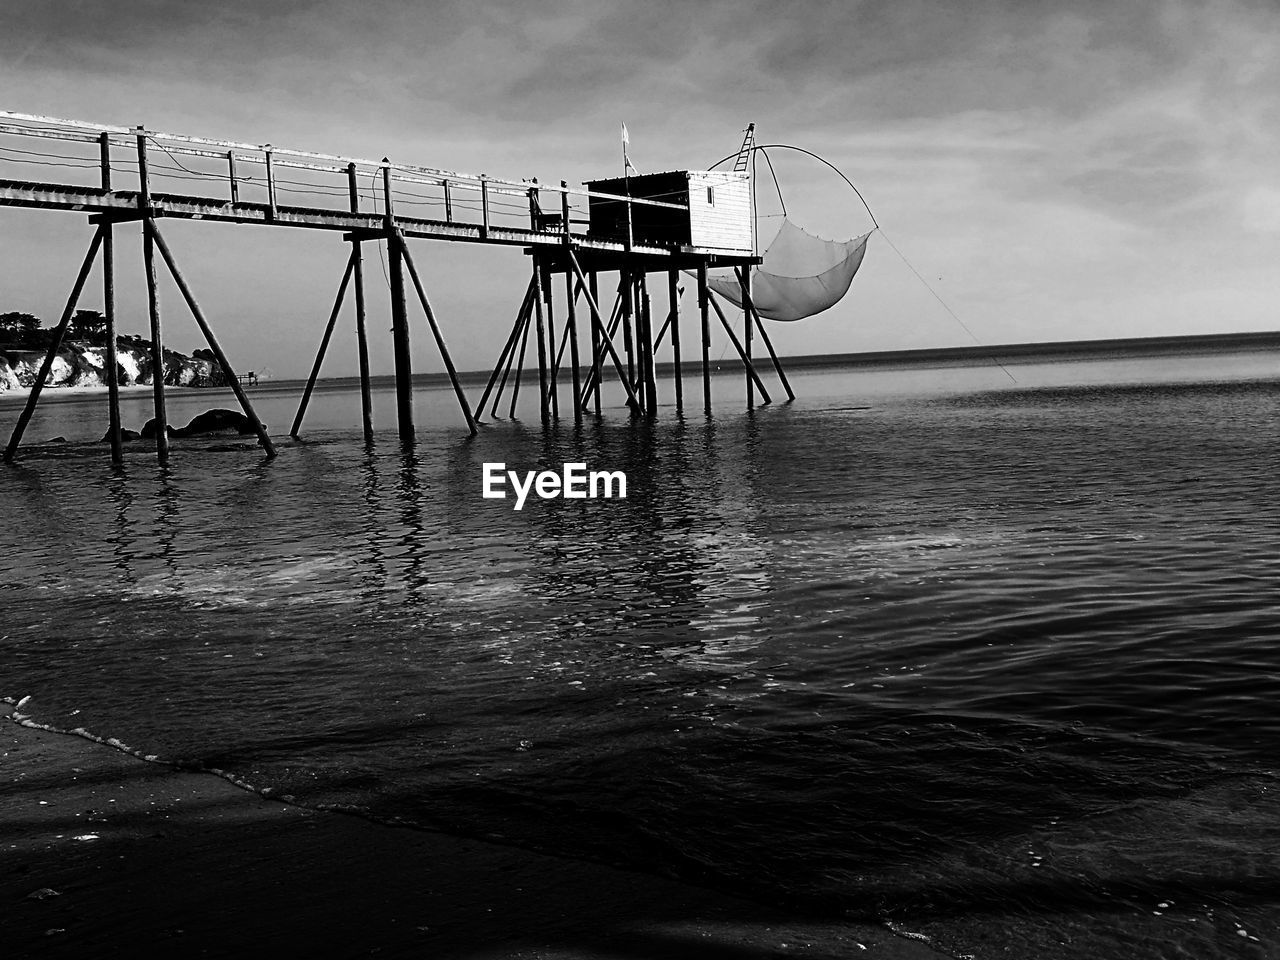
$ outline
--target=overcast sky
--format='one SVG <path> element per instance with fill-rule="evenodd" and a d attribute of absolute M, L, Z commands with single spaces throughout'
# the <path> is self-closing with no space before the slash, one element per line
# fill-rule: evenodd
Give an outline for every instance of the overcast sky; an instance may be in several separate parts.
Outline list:
<path fill-rule="evenodd" d="M 1275 329 L 1280 290 L 1280 4 L 1257 2 L 777 2 L 346 2 L 118 0 L 95 2 L 1 0 L 0 83 L 4 109 L 435 166 L 505 177 L 573 181 L 620 174 L 619 122 L 630 128 L 632 161 L 643 171 L 704 167 L 737 149 L 745 124 L 755 121 L 762 141 L 795 143 L 829 158 L 860 187 L 886 233 L 983 343 Z M 173 223 L 168 238 L 235 362 L 305 375 L 347 254 L 336 235 L 263 227 Z M 787 354 L 972 343 L 881 236 L 873 236 L 862 271 L 842 304 L 817 318 L 774 327 L 775 343 Z M 517 250 L 416 241 L 415 253 L 459 366 L 476 369 L 491 361 L 523 295 L 528 265 Z M 80 214 L 0 209 L 0 310 L 28 310 L 54 322 L 90 234 Z M 798 224 L 837 240 L 863 233 L 870 225 L 858 199 L 825 168 L 796 155 L 775 157 L 788 206 Z M 145 299 L 135 228 L 120 228 L 119 283 L 123 329 L 145 330 Z M 169 343 L 181 350 L 200 345 L 171 288 L 163 292 Z M 384 304 L 373 304 L 376 370 L 391 371 Z M 326 374 L 355 370 L 348 314 Z M 415 369 L 441 369 L 422 323 L 414 320 Z"/>

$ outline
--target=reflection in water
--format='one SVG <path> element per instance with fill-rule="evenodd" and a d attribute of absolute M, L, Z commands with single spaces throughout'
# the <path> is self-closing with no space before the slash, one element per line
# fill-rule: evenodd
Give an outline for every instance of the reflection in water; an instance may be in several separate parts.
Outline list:
<path fill-rule="evenodd" d="M 172 582 L 168 585 L 176 592 L 182 592 L 183 579 L 175 546 L 177 538 L 182 535 L 180 503 L 183 491 L 172 475 L 168 466 L 160 466 L 156 468 L 153 492 L 156 509 L 153 514 L 154 538 L 158 546 L 159 556 L 170 573 Z"/>
<path fill-rule="evenodd" d="M 132 553 L 138 536 L 137 525 L 128 516 L 134 500 L 133 484 L 126 470 L 122 467 L 110 470 L 100 485 L 105 494 L 107 501 L 115 506 L 115 526 L 108 530 L 107 542 L 111 548 L 111 554 L 124 582 L 134 585 L 137 581 L 137 576 L 133 568 Z"/>
<path fill-rule="evenodd" d="M 361 492 L 365 507 L 364 516 L 363 541 L 368 550 L 358 568 L 360 578 L 367 588 L 363 595 L 367 603 L 374 602 L 381 592 L 387 589 L 390 576 L 382 548 L 383 512 L 381 502 L 381 484 L 376 459 L 371 448 L 367 450 L 359 462 L 361 477 Z"/>
<path fill-rule="evenodd" d="M 401 463 L 398 471 L 394 490 L 399 512 L 399 523 L 394 538 L 395 556 L 403 570 L 403 578 L 408 587 L 403 592 L 403 599 L 412 605 L 418 605 L 423 602 L 430 587 L 427 564 L 428 534 L 424 521 L 420 499 L 422 492 L 418 475 L 419 460 L 415 452 L 406 451 L 401 454 Z"/>

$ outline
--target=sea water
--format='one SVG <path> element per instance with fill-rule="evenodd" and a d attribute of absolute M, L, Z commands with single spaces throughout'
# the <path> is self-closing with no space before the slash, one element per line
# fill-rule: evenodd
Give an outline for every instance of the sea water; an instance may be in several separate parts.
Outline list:
<path fill-rule="evenodd" d="M 798 400 L 745 411 L 741 378 L 717 375 L 715 418 L 702 417 L 700 382 L 686 380 L 683 419 L 665 383 L 659 417 L 631 423 L 607 383 L 604 418 L 541 428 L 526 384 L 519 421 L 492 421 L 470 440 L 447 388 L 418 391 L 419 446 L 407 453 L 396 443 L 391 393 L 376 393 L 377 442 L 367 450 L 359 433 L 359 393 L 340 383 L 317 392 L 302 435 L 267 462 L 248 437 L 177 441 L 167 469 L 136 442 L 116 472 L 102 444 L 104 399 L 47 395 L 17 466 L 0 470 L 0 691 L 40 723 L 116 738 L 145 754 L 204 765 L 279 796 L 672 876 L 809 910 L 886 921 L 971 957 L 1262 957 L 1280 955 L 1280 782 L 1275 775 L 1280 733 L 1280 355 L 1264 354 L 1052 364 L 792 373 Z M 627 499 L 530 501 L 521 512 L 481 495 L 484 462 L 537 471 L 572 461 L 627 473 Z M 292 420 L 297 384 L 251 391 L 276 436 Z M 231 398 L 183 390 L 169 397 L 174 423 Z M 125 424 L 136 428 L 149 414 L 146 393 L 126 398 Z M 0 400 L 0 431 L 6 439 L 20 403 Z"/>

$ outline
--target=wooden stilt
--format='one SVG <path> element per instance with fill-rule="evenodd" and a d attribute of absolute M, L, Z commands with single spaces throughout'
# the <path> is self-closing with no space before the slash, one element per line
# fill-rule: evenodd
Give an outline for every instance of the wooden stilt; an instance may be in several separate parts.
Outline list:
<path fill-rule="evenodd" d="M 427 319 L 432 334 L 442 358 L 456 397 L 472 436 L 478 433 L 473 414 L 461 385 L 454 365 L 422 283 L 402 232 L 397 234 L 396 238 L 415 289 Z"/>
<path fill-rule="evenodd" d="M 387 239 L 392 313 L 392 335 L 395 366 L 398 429 L 400 442 L 407 445 L 416 442 L 412 392 L 412 367 L 403 274 L 403 259 L 398 245 L 390 234 Z"/>
<path fill-rule="evenodd" d="M 679 302 L 680 296 L 678 282 L 680 273 L 676 270 L 670 270 L 668 274 L 669 311 L 668 322 L 671 328 L 674 369 L 674 386 L 677 415 L 683 415 L 682 366 L 679 333 Z M 661 333 L 658 339 L 659 344 L 661 340 Z"/>
<path fill-rule="evenodd" d="M 635 308 L 633 279 L 630 271 L 625 269 L 621 271 L 621 285 L 624 290 L 623 301 L 622 324 L 628 382 L 635 388 L 636 384 L 633 327 L 633 316 Z"/>
<path fill-rule="evenodd" d="M 115 305 L 113 224 L 105 221 L 102 225 L 103 235 L 103 264 L 104 310 L 107 342 L 104 360 L 108 391 L 108 431 L 113 464 L 123 463 L 122 428 L 119 387 L 118 336 Z"/>
<path fill-rule="evenodd" d="M 179 290 L 206 340 L 219 362 L 225 378 L 235 394 L 246 416 L 251 422 L 268 458 L 275 458 L 276 451 L 264 425 L 254 410 L 250 401 L 184 278 L 154 220 L 148 217 L 144 222 L 144 230 L 151 236 Z"/>
<path fill-rule="evenodd" d="M 599 339 L 607 339 L 612 342 L 621 323 L 621 290 L 619 290 L 612 309 L 608 325 L 604 328 L 603 332 L 597 330 L 593 324 L 592 329 Z M 594 370 L 590 372 L 583 392 L 584 404 L 587 397 L 594 395 L 598 407 L 600 400 L 600 389 L 602 380 L 603 366 L 598 370 Z M 602 353 L 601 364 L 604 358 Z"/>
<path fill-rule="evenodd" d="M 144 250 L 144 267 L 147 280 L 149 319 L 150 323 L 154 418 L 155 422 L 157 458 L 162 463 L 167 462 L 169 449 L 164 377 L 163 350 L 159 298 L 154 258 L 154 244 L 150 233 L 144 228 L 143 234 Z"/>
<path fill-rule="evenodd" d="M 533 258 L 533 273 L 536 286 L 536 295 L 534 299 L 538 353 L 540 397 L 540 414 L 542 423 L 547 424 L 550 420 L 550 405 L 547 380 L 548 364 L 543 308 L 545 298 L 543 288 L 543 274 L 539 257 L 536 254 Z"/>
<path fill-rule="evenodd" d="M 571 379 L 573 402 L 573 412 L 575 423 L 580 425 L 582 421 L 583 405 L 580 391 L 581 387 L 580 360 L 577 325 L 576 306 L 577 293 L 574 280 L 567 268 L 565 272 L 566 294 L 566 333 L 569 338 L 572 373 Z M 566 248 L 570 248 L 572 243 L 571 236 L 570 207 L 567 181 L 561 181 L 562 223 Z"/>
<path fill-rule="evenodd" d="M 730 339 L 743 364 L 748 377 L 759 391 L 764 404 L 772 403 L 766 388 L 755 369 L 717 300 L 712 293 L 708 290 L 708 299 Z"/>
<path fill-rule="evenodd" d="M 54 331 L 39 372 L 12 434 L 3 458 L 5 462 L 12 462 L 38 401 L 53 364 L 54 359 L 64 339 L 73 313 L 104 236 L 105 225 L 99 225 L 95 232 L 59 322 Z"/>
<path fill-rule="evenodd" d="M 710 417 L 712 413 L 710 363 L 710 343 L 709 302 L 710 292 L 707 286 L 707 269 L 705 260 L 701 260 L 698 265 L 697 272 L 698 293 L 702 341 L 702 363 L 704 406 L 705 416 Z"/>
<path fill-rule="evenodd" d="M 493 402 L 490 415 L 496 419 L 498 406 L 512 370 L 516 366 L 517 358 L 516 350 L 513 344 L 513 348 L 510 352 L 497 390 L 493 397 Z M 515 333 L 517 339 L 522 346 L 526 342 L 531 310 L 525 310 L 518 321 Z M 477 416 L 482 412 L 482 408 L 477 406 Z M 521 352 L 521 362 L 523 359 L 523 352 Z"/>
<path fill-rule="evenodd" d="M 658 403 L 654 357 L 654 340 L 652 330 L 652 320 L 651 303 L 647 287 L 647 275 L 641 272 L 640 277 L 641 305 L 641 355 L 643 359 L 645 383 L 646 413 L 652 417 L 657 415 Z"/>
<path fill-rule="evenodd" d="M 508 418 L 515 419 L 516 407 L 521 381 L 530 331 L 533 324 L 532 319 L 532 312 L 526 315 L 519 353 L 516 364 L 516 372 Z M 495 403 L 495 416 L 496 414 L 496 401 Z"/>
<path fill-rule="evenodd" d="M 511 358 L 525 322 L 529 308 L 529 298 L 533 295 L 534 287 L 531 281 L 527 288 L 511 332 L 505 342 L 493 371 L 476 407 L 476 416 L 483 416 L 484 409 L 500 375 L 505 383 L 504 369 L 509 371 Z M 498 398 L 495 398 L 495 409 Z"/>
<path fill-rule="evenodd" d="M 119 394 L 118 335 L 115 310 L 113 225 L 109 220 L 101 223 L 102 238 L 104 311 L 106 326 L 106 352 L 104 361 L 108 390 L 108 434 L 113 464 L 123 463 L 123 454 Z M 109 134 L 104 132 L 99 136 L 101 175 L 103 190 L 112 190 Z"/>
<path fill-rule="evenodd" d="M 564 356 L 570 349 L 569 324 L 565 325 L 557 351 L 555 361 L 555 368 L 558 372 L 564 367 Z M 567 282 L 566 287 L 572 288 L 572 293 L 575 312 L 577 299 L 583 292 L 584 288 L 582 283 L 573 278 L 572 274 L 566 271 Z M 570 293 L 568 288 L 565 293 Z"/>
<path fill-rule="evenodd" d="M 564 362 L 564 357 L 569 345 L 568 326 L 566 323 L 561 333 L 559 345 L 554 350 L 554 355 L 552 361 L 552 368 L 554 376 L 558 378 Z"/>
<path fill-rule="evenodd" d="M 405 445 L 412 445 L 416 439 L 415 434 L 412 389 L 412 365 L 404 285 L 402 248 L 397 241 L 397 230 L 394 217 L 390 167 L 388 159 L 384 157 L 383 171 L 386 236 L 388 251 L 392 320 L 392 336 L 395 367 L 399 440 Z"/>
<path fill-rule="evenodd" d="M 622 362 L 610 341 L 606 335 L 603 339 L 603 345 L 613 361 L 616 370 L 623 383 L 627 396 L 627 401 L 633 412 L 640 410 L 640 403 L 634 392 L 631 383 L 626 377 Z M 594 325 L 604 334 L 604 327 L 595 298 L 588 298 L 588 304 Z M 581 267 L 573 251 L 569 250 L 567 254 L 569 262 L 579 278 L 585 280 Z"/>
<path fill-rule="evenodd" d="M 316 357 L 290 430 L 290 437 L 297 439 L 302 422 L 317 379 L 333 332 L 337 322 L 349 283 L 353 274 L 355 253 L 354 248 L 349 257 Z"/>
<path fill-rule="evenodd" d="M 602 360 L 599 333 L 593 323 L 591 327 L 592 343 L 592 374 L 598 386 Z M 598 275 L 594 270 L 589 273 L 588 292 L 592 300 L 598 303 Z M 601 414 L 601 397 L 597 388 L 594 393 L 594 412 L 598 418 Z"/>
<path fill-rule="evenodd" d="M 612 345 L 622 325 L 624 304 L 627 293 L 627 279 L 625 275 L 621 274 L 614 303 L 608 324 L 600 331 L 602 338 Z M 602 382 L 602 376 L 596 376 L 592 384 L 587 389 L 595 392 L 598 401 Z M 628 381 L 634 393 L 635 389 L 635 382 Z M 599 372 L 603 373 L 603 366 Z"/>
<path fill-rule="evenodd" d="M 648 394 L 645 355 L 643 340 L 644 322 L 642 288 L 642 275 L 634 271 L 631 275 L 631 300 L 633 307 L 633 346 L 636 365 L 634 386 L 642 404 L 642 412 L 648 415 L 651 408 L 651 399 Z"/>
<path fill-rule="evenodd" d="M 673 319 L 673 315 L 669 313 L 665 319 L 655 339 L 654 345 L 655 357 L 662 344 L 665 339 L 666 335 L 671 327 Z"/>
<path fill-rule="evenodd" d="M 784 370 L 775 351 L 761 317 L 752 302 L 748 299 L 747 307 L 756 324 L 762 339 L 770 356 L 775 370 L 786 392 L 789 401 L 794 400 L 795 396 Z"/>
<path fill-rule="evenodd" d="M 576 302 L 576 293 L 574 279 L 567 270 L 565 275 L 567 304 L 566 325 L 566 334 L 569 339 L 570 361 L 572 369 L 573 412 L 575 423 L 581 424 L 583 409 L 581 389 L 580 361 L 577 328 Z"/>
<path fill-rule="evenodd" d="M 752 378 L 749 372 L 753 370 L 752 357 L 752 339 L 753 325 L 749 310 L 744 307 L 743 311 L 744 333 L 744 356 L 748 369 L 748 374 L 746 378 L 746 396 L 748 409 L 753 408 L 755 404 Z M 744 305 L 749 302 L 751 290 L 749 267 L 739 267 L 737 272 Z"/>
<path fill-rule="evenodd" d="M 150 219 L 151 213 L 146 135 L 139 131 L 137 138 L 139 173 L 139 206 L 144 216 L 143 229 L 144 267 L 147 283 L 153 377 L 153 401 L 156 432 L 155 438 L 158 462 L 163 463 L 167 462 L 169 452 L 168 429 L 165 394 L 163 354 L 159 297 L 154 259 L 154 245 L 151 232 L 146 226 Z"/>
<path fill-rule="evenodd" d="M 373 409 L 370 364 L 366 327 L 366 309 L 364 292 L 362 241 L 356 240 L 353 244 L 353 271 L 357 345 L 361 391 L 362 426 L 365 443 L 372 444 L 374 438 Z"/>
<path fill-rule="evenodd" d="M 370 369 L 366 328 L 366 315 L 364 289 L 362 240 L 352 238 L 352 250 L 357 346 L 361 386 L 361 403 L 363 432 L 366 445 L 373 443 L 373 422 Z M 356 165 L 350 162 L 347 168 L 350 206 L 353 213 L 359 213 L 360 205 Z"/>
<path fill-rule="evenodd" d="M 520 303 L 520 309 L 516 313 L 516 320 L 511 327 L 511 333 L 498 356 L 498 363 L 480 395 L 480 402 L 476 404 L 476 420 L 484 416 L 485 403 L 489 403 L 489 396 L 493 397 L 493 416 L 497 416 L 498 406 L 503 390 L 507 388 L 507 379 L 511 374 L 511 367 L 516 361 L 516 349 L 520 344 L 521 335 L 524 331 L 527 318 L 531 309 L 529 299 L 534 291 L 534 285 L 530 284 L 525 286 L 525 298 Z M 499 386 L 496 394 L 493 389 L 495 384 Z"/>
<path fill-rule="evenodd" d="M 551 415 L 553 419 L 559 419 L 560 414 L 558 400 L 558 373 L 554 355 L 556 342 L 553 305 L 554 294 L 550 281 L 550 271 L 544 264 L 541 278 L 541 282 L 545 305 L 545 316 L 547 331 L 547 340 L 549 348 L 552 352 L 550 358 L 548 382 Z"/>

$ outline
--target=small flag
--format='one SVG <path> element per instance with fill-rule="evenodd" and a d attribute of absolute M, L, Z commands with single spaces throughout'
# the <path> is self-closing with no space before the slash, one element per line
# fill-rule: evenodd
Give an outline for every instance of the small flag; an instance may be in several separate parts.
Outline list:
<path fill-rule="evenodd" d="M 625 123 L 621 123 L 621 130 L 622 150 L 624 162 L 624 175 L 633 172 L 637 172 L 629 159 L 627 148 L 629 144 L 629 134 Z"/>

